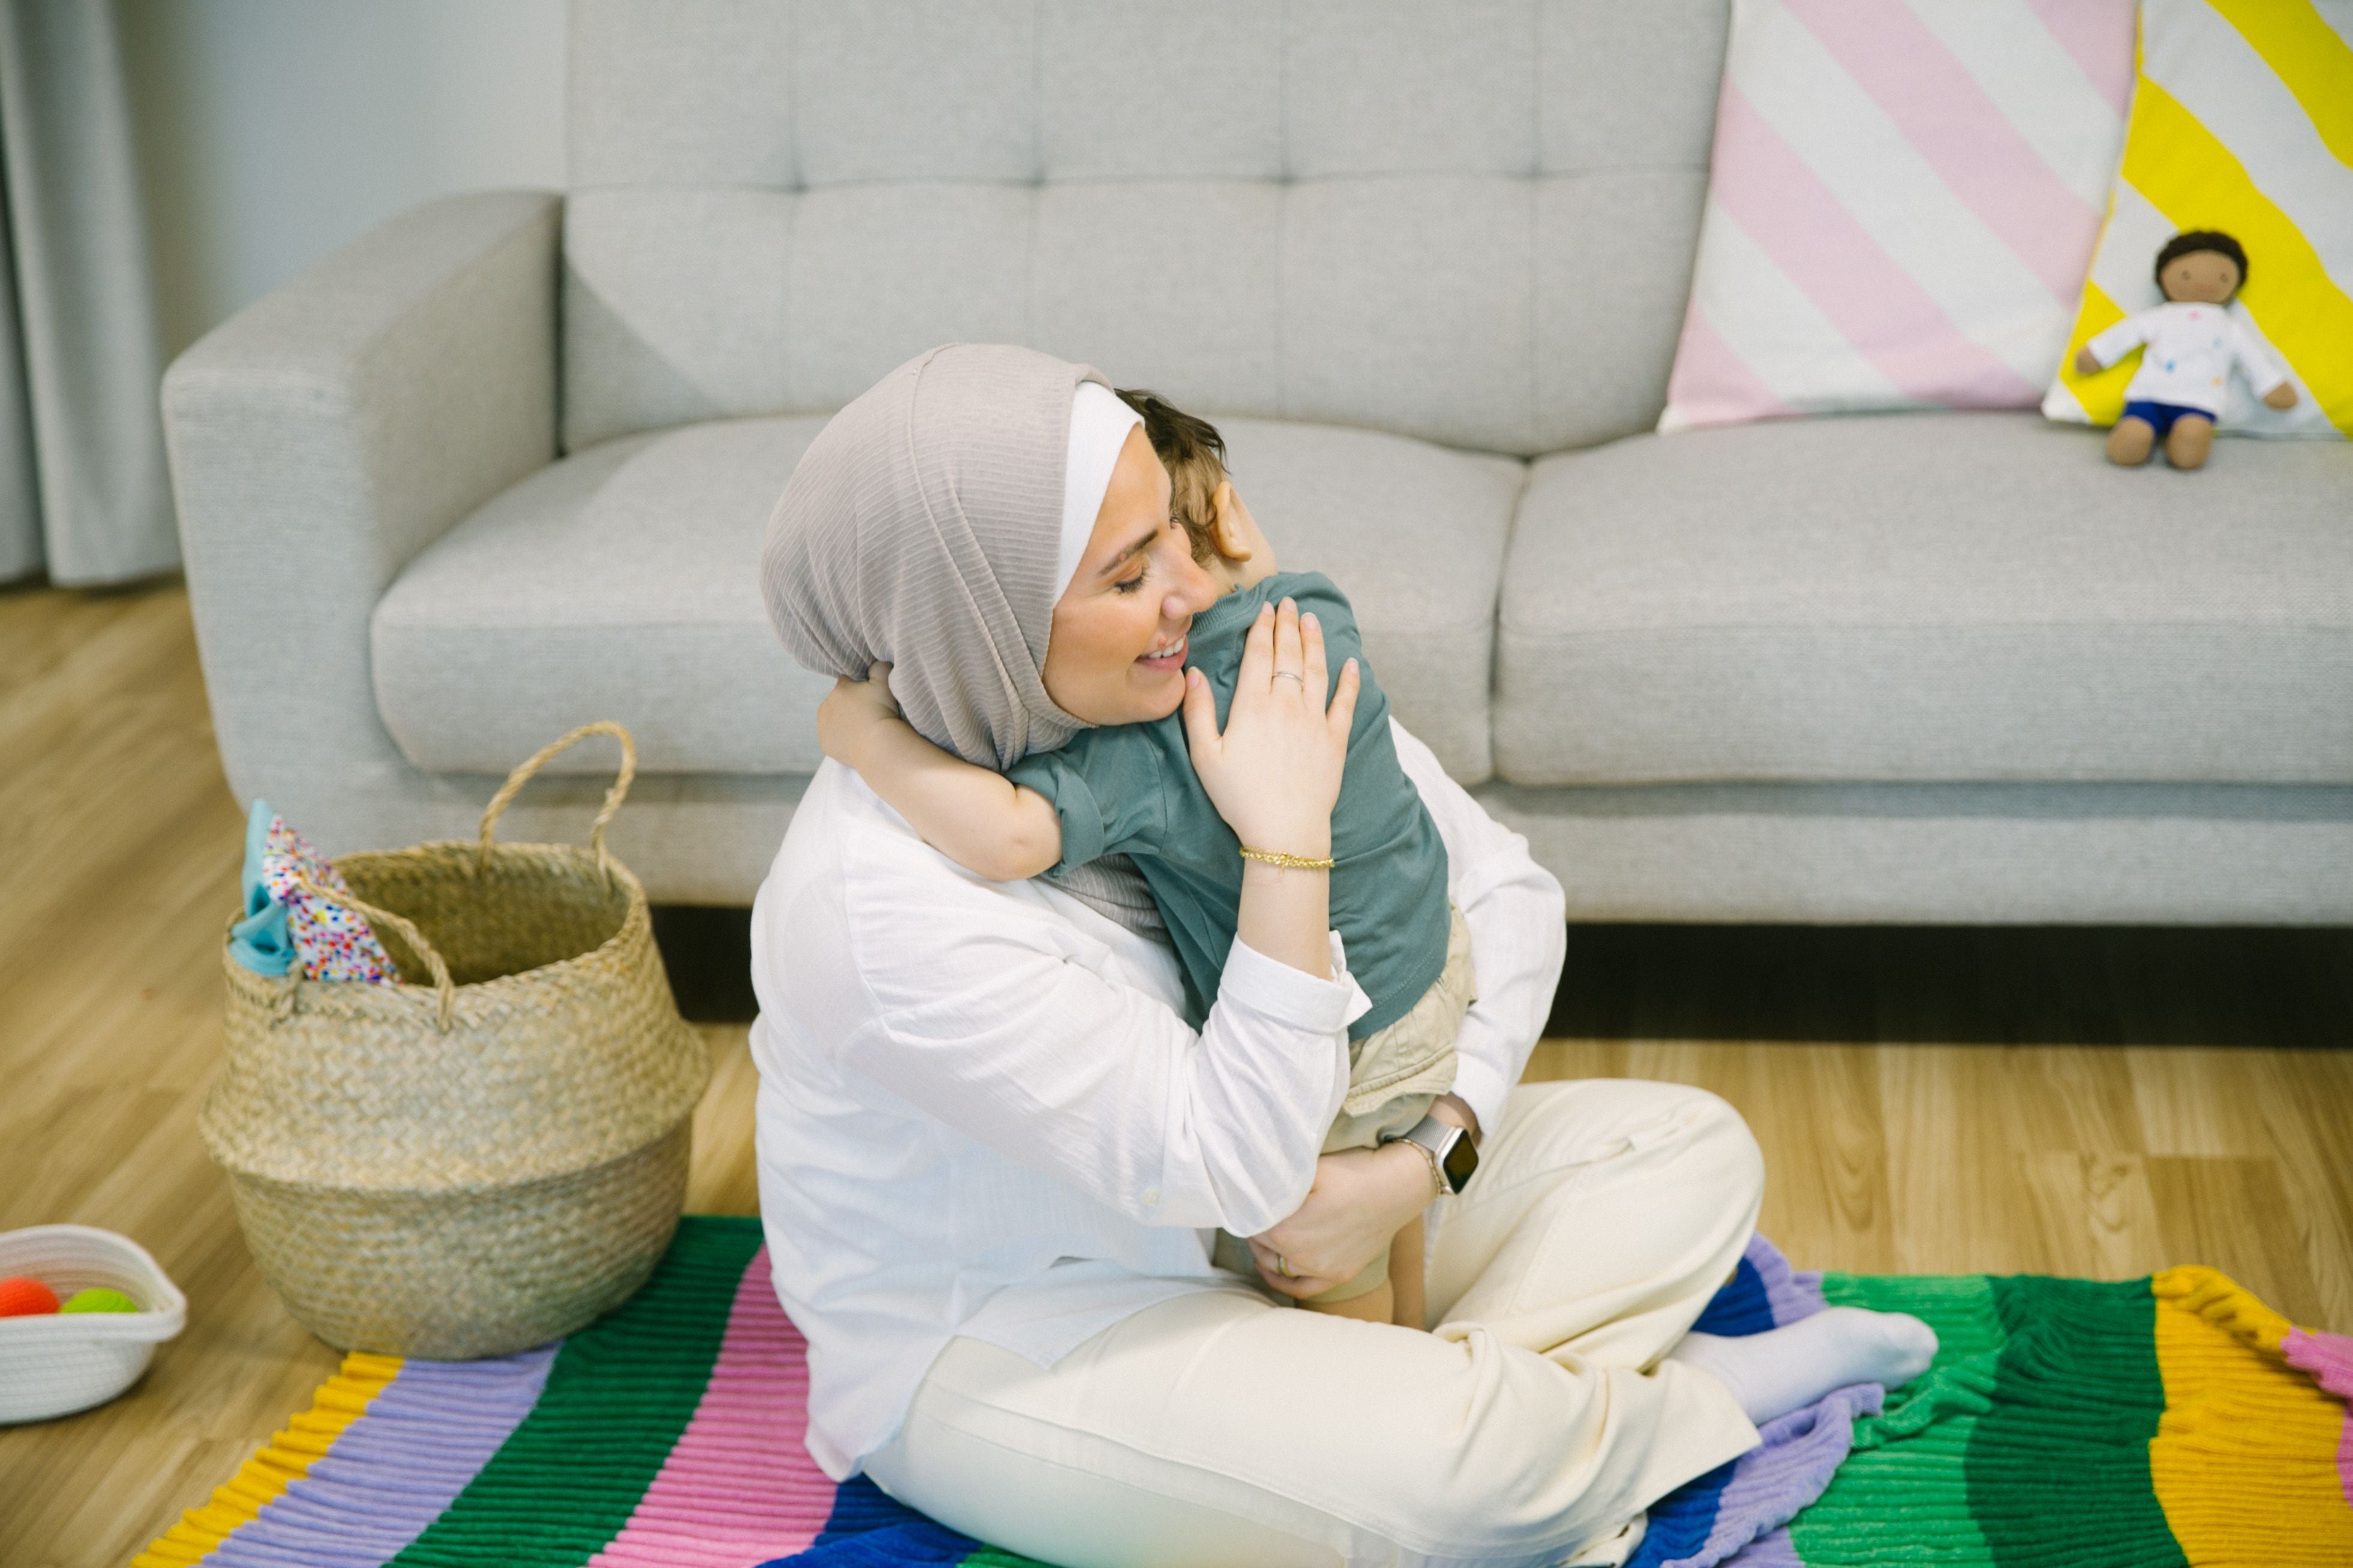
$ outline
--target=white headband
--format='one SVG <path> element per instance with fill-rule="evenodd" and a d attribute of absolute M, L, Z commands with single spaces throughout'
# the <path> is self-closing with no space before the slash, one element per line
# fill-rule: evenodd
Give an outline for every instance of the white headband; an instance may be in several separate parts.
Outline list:
<path fill-rule="evenodd" d="M 1103 383 L 1084 380 L 1078 384 L 1071 402 L 1057 575 L 1057 596 L 1070 585 L 1083 555 L 1129 430 L 1143 423 L 1140 416 Z"/>

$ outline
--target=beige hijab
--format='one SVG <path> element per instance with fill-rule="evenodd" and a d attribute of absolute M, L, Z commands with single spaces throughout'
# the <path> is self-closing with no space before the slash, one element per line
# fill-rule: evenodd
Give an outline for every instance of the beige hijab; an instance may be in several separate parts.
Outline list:
<path fill-rule="evenodd" d="M 1094 370 L 1016 346 L 953 344 L 929 351 L 891 373 L 829 421 L 798 463 L 770 520 L 761 574 L 770 620 L 795 659 L 816 672 L 861 679 L 875 660 L 892 663 L 892 689 L 909 724 L 935 743 L 980 766 L 1001 770 L 1028 753 L 1061 747 L 1082 724 L 1050 699 L 1041 681 L 1053 606 L 1062 586 L 1057 575 L 1071 397 L 1080 382 L 1103 380 Z M 1101 861 L 1060 880 L 1066 889 L 1134 930 L 1159 925 L 1140 878 L 1123 859 Z"/>

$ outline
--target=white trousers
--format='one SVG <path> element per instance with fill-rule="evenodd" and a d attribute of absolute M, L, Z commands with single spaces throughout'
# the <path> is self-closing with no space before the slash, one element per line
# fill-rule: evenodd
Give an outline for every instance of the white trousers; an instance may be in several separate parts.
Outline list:
<path fill-rule="evenodd" d="M 1308 1312 L 1232 1292 L 1207 1292 L 1158 1304 L 1097 1335 L 1050 1369 L 971 1339 L 954 1339 L 931 1368 L 900 1434 L 864 1466 L 880 1487 L 955 1529 L 1064 1568 L 1289 1568 L 1289 1564 L 1535 1565 L 1605 1559 L 1631 1546 L 1625 1529 L 1659 1495 L 1754 1446 L 1757 1433 L 1723 1386 L 1675 1362 L 1661 1362 L 1736 1267 L 1759 1210 L 1763 1175 L 1757 1145 L 1736 1110 L 1706 1091 L 1649 1081 L 1588 1080 L 1515 1089 L 1468 1192 L 1433 1205 L 1429 1246 L 1430 1334 Z"/>

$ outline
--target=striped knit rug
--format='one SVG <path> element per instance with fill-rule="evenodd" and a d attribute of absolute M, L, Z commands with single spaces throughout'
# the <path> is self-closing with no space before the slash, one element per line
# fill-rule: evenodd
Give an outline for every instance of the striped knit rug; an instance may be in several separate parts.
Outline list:
<path fill-rule="evenodd" d="M 2140 1568 L 2353 1564 L 2353 1340 L 2296 1329 L 2212 1269 L 2180 1268 L 2126 1284 L 2024 1278 L 1799 1275 L 1761 1238 L 1697 1325 L 1715 1333 L 1751 1333 L 1840 1302 L 1917 1312 L 1936 1326 L 1945 1348 L 1931 1373 L 1887 1402 L 1875 1385 L 1844 1390 L 1767 1428 L 1764 1446 L 1672 1493 L 1652 1509 L 1637 1568 L 1781 1568 L 1893 1563 Z M 629 1304 L 561 1344 L 492 1362 L 446 1363 L 357 1354 L 234 1478 L 135 1559 L 138 1568 L 198 1563 L 213 1568 L 1035 1568 L 911 1512 L 860 1479 L 837 1488 L 806 1456 L 804 1345 L 775 1302 L 756 1221 L 689 1217 L 654 1279 Z"/>

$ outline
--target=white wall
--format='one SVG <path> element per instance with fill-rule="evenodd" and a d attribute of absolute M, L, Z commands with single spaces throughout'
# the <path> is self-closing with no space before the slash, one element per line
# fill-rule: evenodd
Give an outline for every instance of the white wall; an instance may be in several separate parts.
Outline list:
<path fill-rule="evenodd" d="M 563 79 L 565 29 L 564 0 L 116 0 L 139 132 L 167 356 L 239 309 L 392 215 L 433 196 L 466 189 L 564 184 Z"/>

